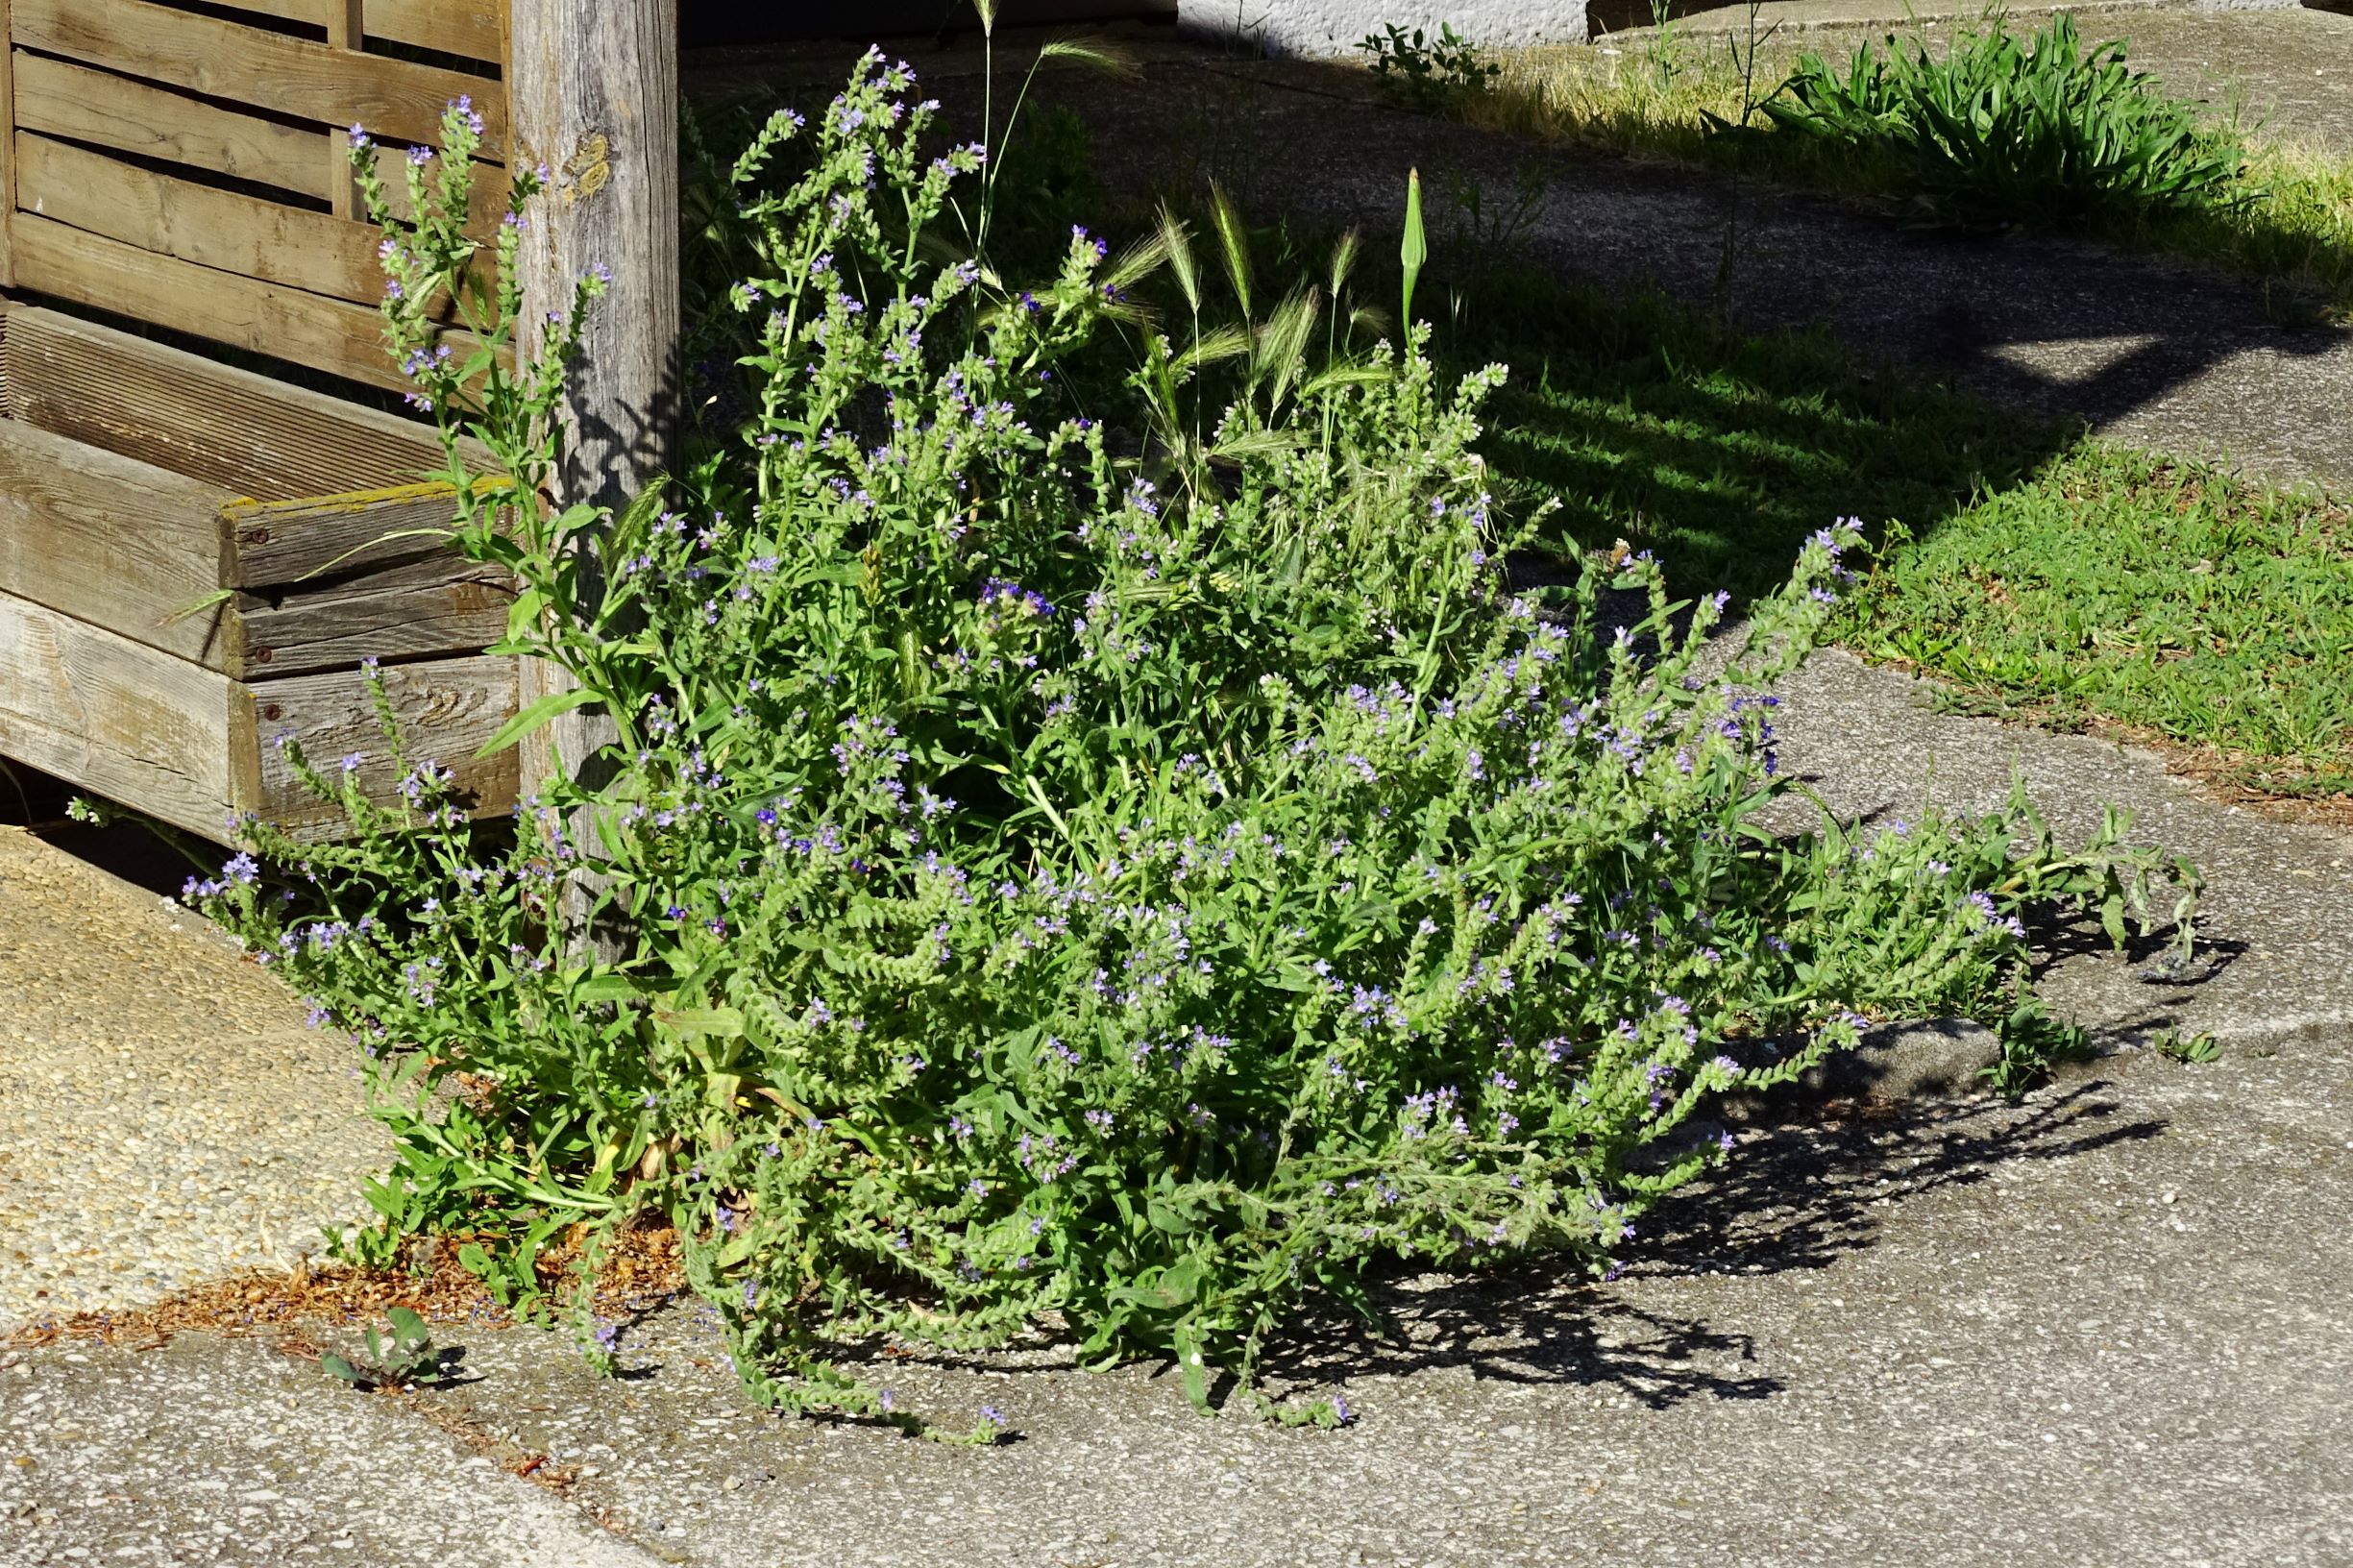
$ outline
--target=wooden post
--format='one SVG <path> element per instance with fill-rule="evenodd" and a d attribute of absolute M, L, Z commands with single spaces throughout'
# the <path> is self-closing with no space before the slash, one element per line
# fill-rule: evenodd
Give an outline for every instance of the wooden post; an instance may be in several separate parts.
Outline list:
<path fill-rule="evenodd" d="M 331 211 L 334 216 L 347 219 L 364 218 L 350 162 L 352 143 L 348 129 L 337 128 L 330 132 L 328 183 Z M 357 53 L 364 44 L 364 19 L 362 0 L 325 0 L 324 22 L 329 46 Z"/>
<path fill-rule="evenodd" d="M 557 510 L 581 502 L 619 510 L 671 465 L 677 419 L 680 302 L 677 0 L 510 0 L 506 83 L 517 166 L 544 165 L 550 185 L 525 233 L 526 333 L 555 310 L 569 310 L 576 279 L 596 268 L 609 269 L 613 282 L 584 325 L 564 412 L 569 445 L 550 502 Z M 577 709 L 540 730 L 522 749 L 525 793 L 556 774 L 596 785 L 583 770 L 614 731 L 605 717 Z M 524 703 L 568 684 L 562 671 L 533 662 L 523 673 Z M 583 572 L 589 593 L 601 593 L 594 573 Z M 584 821 L 573 824 L 576 842 L 594 828 Z"/>
<path fill-rule="evenodd" d="M 13 80 L 14 61 L 10 0 L 0 0 L 0 287 L 13 286 L 13 276 L 10 236 L 16 206 L 16 165 L 13 110 Z"/>

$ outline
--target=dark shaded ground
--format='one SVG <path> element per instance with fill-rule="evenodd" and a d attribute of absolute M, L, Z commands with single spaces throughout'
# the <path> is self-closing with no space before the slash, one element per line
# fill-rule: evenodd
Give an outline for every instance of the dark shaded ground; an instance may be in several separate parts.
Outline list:
<path fill-rule="evenodd" d="M 1361 226 L 1374 249 L 1386 250 L 1400 224 L 1408 169 L 1418 168 L 1434 200 L 1434 223 L 1459 236 L 1437 247 L 1424 289 L 1429 300 L 1478 265 L 1481 243 L 1443 205 L 1444 193 L 1475 184 L 1490 215 L 1532 181 L 1539 195 L 1509 243 L 1566 280 L 1651 286 L 1748 329 L 1825 327 L 1866 358 L 1892 358 L 2016 406 L 2084 420 L 2102 432 L 2173 452 L 2225 455 L 2269 478 L 2353 481 L 2353 444 L 2343 435 L 2343 409 L 2353 405 L 2353 332 L 2280 322 L 2257 284 L 2047 234 L 1968 236 L 1907 231 L 1821 198 L 1752 185 L 1738 194 L 1722 175 L 1512 140 L 1392 109 L 1357 69 L 1244 61 L 1179 49 L 1143 33 L 1140 81 L 1058 68 L 1040 78 L 1039 101 L 1070 107 L 1091 131 L 1098 182 L 1115 198 L 1224 183 L 1258 219 L 1287 213 L 1312 226 Z M 2223 32 L 2251 101 L 2276 105 L 2281 127 L 2338 113 L 2326 72 L 2353 70 L 2353 19 L 2299 10 L 2239 17 L 2152 16 L 2179 73 L 2210 24 Z M 835 54 L 701 54 L 687 68 L 689 91 L 704 103 L 780 91 L 804 97 L 830 92 L 842 66 Z M 916 58 L 950 109 L 977 97 L 976 61 L 968 53 Z"/>

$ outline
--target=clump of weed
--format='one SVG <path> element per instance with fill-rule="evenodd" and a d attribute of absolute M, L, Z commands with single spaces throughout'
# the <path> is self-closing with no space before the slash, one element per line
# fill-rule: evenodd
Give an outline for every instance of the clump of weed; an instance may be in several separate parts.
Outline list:
<path fill-rule="evenodd" d="M 2002 27 L 1962 34 L 1941 54 L 1918 38 L 1860 47 L 1842 70 L 1809 52 L 1761 110 L 1781 133 L 1841 143 L 1863 157 L 1884 159 L 1923 211 L 1942 222 L 2069 226 L 2171 211 L 2227 208 L 2255 198 L 2238 183 L 2246 153 L 2234 135 L 2201 124 L 2193 107 L 2168 95 L 2128 66 L 2120 40 L 2084 48 L 2071 14 L 2058 12 L 2027 42 Z"/>
<path fill-rule="evenodd" d="M 1644 1212 L 1729 1152 L 1716 1102 L 1788 1082 L 1879 1016 L 2033 1019 L 2022 918 L 2042 906 L 2089 904 L 2116 935 L 2188 923 L 2191 879 L 2112 819 L 2088 846 L 2061 853 L 2024 809 L 1776 838 L 1762 815 L 1795 789 L 1777 765 L 1774 684 L 1818 638 L 1851 577 L 1851 526 L 1820 528 L 1727 666 L 1702 662 L 1728 600 L 1678 600 L 1648 556 L 1623 552 L 1551 595 L 1514 593 L 1503 564 L 1539 521 L 1502 506 L 1475 444 L 1502 366 L 1442 379 L 1410 314 L 1420 235 L 1409 226 L 1399 331 L 1366 340 L 1347 239 L 1314 278 L 1269 284 L 1222 198 L 1206 246 L 1173 214 L 1125 249 L 1073 228 L 1042 277 L 1007 278 L 950 213 L 983 149 L 931 149 L 910 72 L 871 55 L 821 113 L 774 116 L 728 169 L 732 310 L 747 380 L 738 426 L 617 516 L 535 503 L 560 445 L 561 360 L 455 364 L 429 351 L 430 282 L 466 278 L 470 118 L 450 118 L 441 183 L 387 228 L 397 330 L 459 481 L 461 549 L 513 572 L 523 590 L 502 650 L 557 664 L 576 684 L 524 710 L 493 745 L 593 704 L 615 734 L 598 768 L 536 782 L 508 835 L 477 828 L 441 768 L 393 747 L 408 787 L 385 807 L 287 741 L 289 764 L 352 821 L 346 841 L 302 844 L 260 822 L 221 874 L 188 890 L 358 1039 L 402 1155 L 380 1190 L 396 1229 L 465 1231 L 473 1264 L 656 1212 L 676 1225 L 688 1282 L 720 1316 L 747 1388 L 776 1408 L 909 1422 L 849 1368 L 876 1341 L 986 1348 L 1051 1316 L 1091 1364 L 1166 1356 L 1204 1409 L 1224 1374 L 1249 1392 L 1261 1346 L 1310 1294 L 1370 1311 L 1369 1276 L 1392 1262 L 1467 1269 L 1537 1250 L 1601 1276 L 1639 1242 Z M 499 456 L 512 488 L 464 483 L 469 430 Z M 1273 1417 L 1334 1424 L 1341 1406 L 1260 1404 Z M 517 302 L 500 292 L 482 340 L 504 341 Z"/>

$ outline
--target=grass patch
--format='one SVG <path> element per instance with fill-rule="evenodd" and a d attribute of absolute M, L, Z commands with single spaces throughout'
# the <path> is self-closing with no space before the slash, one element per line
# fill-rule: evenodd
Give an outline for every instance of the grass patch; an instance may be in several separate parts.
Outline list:
<path fill-rule="evenodd" d="M 1727 331 L 1667 300 L 1617 298 L 1529 278 L 1502 280 L 1478 295 L 1455 349 L 1465 361 L 1507 361 L 1512 374 L 1491 407 L 1485 451 L 1520 501 L 1560 500 L 1550 535 L 1561 549 L 1607 548 L 1616 539 L 1661 555 L 1679 581 L 1728 587 L 1741 601 L 1783 582 L 1804 538 L 1836 518 L 1856 517 L 1873 532 L 1893 522 L 1924 531 L 1976 496 L 2024 479 L 2071 437 L 2048 422 L 2000 410 L 1901 373 L 1861 373 L 1826 334 L 1750 335 Z"/>
<path fill-rule="evenodd" d="M 1489 89 L 1452 100 L 1469 119 L 1514 133 L 1580 142 L 1626 155 L 1667 158 L 1821 189 L 1895 211 L 1912 210 L 1913 163 L 1878 144 L 1779 130 L 1762 109 L 1799 62 L 1801 49 L 1787 37 L 1760 42 L 1752 66 L 1749 46 L 1719 35 L 1690 36 L 1672 25 L 1605 45 L 1529 49 L 1506 57 Z M 2100 237 L 2257 277 L 2272 288 L 2284 313 L 2353 319 L 2353 161 L 2244 121 L 2236 108 L 2217 114 L 2192 105 L 2218 133 L 2245 143 L 2244 167 L 2215 189 L 2213 203 L 2187 208 L 2116 203 L 2081 211 L 2079 227 Z M 1922 37 L 1932 57 L 1952 47 L 1951 37 Z M 1900 41 L 1894 35 L 1869 48 L 1883 56 Z M 1722 134 L 1723 124 L 1746 128 L 1736 137 Z"/>
<path fill-rule="evenodd" d="M 1885 551 L 1842 636 L 1867 653 L 1901 659 L 1995 703 L 2063 726 L 2103 718 L 2205 750 L 2226 777 L 2269 794 L 2328 796 L 2353 789 L 2353 519 L 2342 506 L 2309 493 L 2269 491 L 2208 468 L 2087 442 L 2024 483 L 1996 491 Z"/>
<path fill-rule="evenodd" d="M 2194 749 L 2196 770 L 2272 796 L 2327 796 L 2353 791 L 2353 527 L 2342 504 L 2312 493 L 2268 489 L 2207 466 L 2118 448 L 2068 427 L 1998 409 L 1904 374 L 1864 371 L 1824 335 L 1740 335 L 1660 298 L 1624 300 L 1519 273 L 1475 290 L 1450 351 L 1465 362 L 1508 361 L 1512 376 L 1492 405 L 1483 450 L 1516 502 L 1560 499 L 1547 538 L 1562 553 L 1609 548 L 1616 539 L 1658 554 L 1678 583 L 1726 587 L 1744 600 L 1784 579 L 1805 535 L 1840 517 L 1858 517 L 1878 546 L 1877 564 L 1835 634 L 1869 657 L 1902 661 L 1958 688 L 1964 705 L 2067 729 L 2109 722 Z"/>

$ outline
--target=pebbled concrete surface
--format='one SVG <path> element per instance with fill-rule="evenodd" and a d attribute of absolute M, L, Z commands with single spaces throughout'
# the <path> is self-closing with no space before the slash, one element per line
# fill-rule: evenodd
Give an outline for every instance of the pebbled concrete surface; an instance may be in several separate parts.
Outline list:
<path fill-rule="evenodd" d="M 2185 1066 L 2146 1055 L 2014 1108 L 1982 1101 L 1750 1131 L 1724 1176 L 1659 1213 L 1653 1261 L 1608 1287 L 1559 1279 L 1538 1265 L 1475 1281 L 1398 1280 L 1386 1290 L 1400 1332 L 1384 1345 L 1338 1322 L 1305 1326 L 1275 1362 L 1280 1376 L 1346 1392 L 1360 1420 L 1334 1433 L 1193 1416 L 1170 1375 L 1070 1370 L 1050 1348 L 962 1364 L 901 1360 L 870 1368 L 907 1406 L 960 1423 L 989 1402 L 1017 1428 L 1017 1440 L 984 1451 L 918 1443 L 879 1429 L 780 1421 L 747 1410 L 710 1335 L 692 1310 L 664 1313 L 624 1338 L 630 1380 L 598 1381 L 554 1336 L 520 1330 L 473 1340 L 466 1362 L 482 1380 L 443 1397 L 499 1439 L 584 1467 L 572 1495 L 609 1516 L 650 1559 L 718 1568 L 1212 1565 L 1521 1568 L 1609 1563 L 2027 1568 L 2190 1563 L 2329 1568 L 2353 1556 L 2353 1342 L 2336 1307 L 2353 1286 L 2353 1254 L 2332 1240 L 2353 1222 L 2353 1052 L 2337 1049 Z M 261 1352 L 184 1342 L 163 1353 L 95 1352 L 82 1368 L 35 1352 L 33 1384 L 58 1390 L 38 1421 L 84 1431 L 93 1407 L 162 1409 Z M 154 1493 L 151 1519 L 218 1497 L 176 1482 Z M 403 1446 L 385 1460 L 418 1489 L 446 1485 Z M 41 1507 L 95 1507 L 54 1480 L 43 1458 Z M 240 1437 L 231 1485 L 252 1485 Z"/>
<path fill-rule="evenodd" d="M 2160 844 L 2192 859 L 2207 881 L 2200 919 L 2203 956 L 2180 975 L 2165 976 L 2142 962 L 2118 961 L 2100 944 L 2063 941 L 2042 984 L 2052 1003 L 2113 1046 L 2132 1045 L 2166 1026 L 2211 1033 L 2226 1046 L 2264 1051 L 2297 1045 L 2353 1051 L 2353 838 L 2325 827 L 2289 823 L 2218 799 L 2195 783 L 2169 773 L 2156 754 L 2090 736 L 2056 734 L 1931 710 L 1931 686 L 1896 671 L 1870 667 L 1841 649 L 1820 650 L 1783 685 L 1783 763 L 1844 815 L 1904 814 L 1928 801 L 1951 811 L 1984 812 L 2002 806 L 2016 772 L 2064 845 L 2079 844 L 2097 828 L 2107 803 L 2135 813 L 2134 840 Z"/>
<path fill-rule="evenodd" d="M 367 1213 L 359 1181 L 385 1164 L 390 1144 L 361 1109 L 350 1042 L 306 1030 L 303 1007 L 207 922 L 18 829 L 0 827 L 0 1333 L 23 1321 L 140 1301 L 241 1265 L 286 1265 L 319 1246 L 322 1228 Z"/>
<path fill-rule="evenodd" d="M 387 1399 L 348 1390 L 309 1364 L 252 1341 L 219 1342 L 189 1336 L 150 1352 L 48 1349 L 0 1355 L 0 1562 L 14 1568 L 62 1568 L 79 1563 L 248 1565 L 315 1563 L 365 1568 L 641 1568 L 650 1560 L 556 1498 L 504 1472 Z"/>

